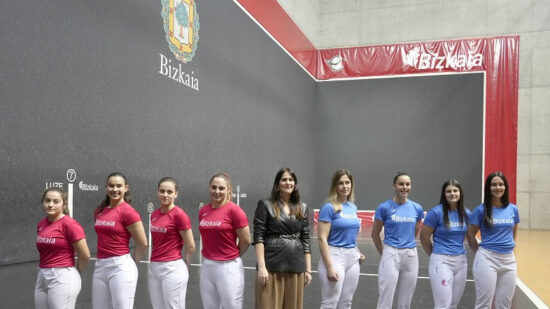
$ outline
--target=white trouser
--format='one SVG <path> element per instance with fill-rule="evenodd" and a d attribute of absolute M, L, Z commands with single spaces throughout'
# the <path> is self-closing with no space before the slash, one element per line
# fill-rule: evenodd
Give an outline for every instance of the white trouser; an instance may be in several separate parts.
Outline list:
<path fill-rule="evenodd" d="M 378 281 L 378 285 L 379 297 L 377 307 L 379 309 L 391 309 L 394 295 L 396 290 L 398 291 L 397 306 L 398 309 L 409 308 L 416 286 L 418 271 L 418 257 L 416 248 L 404 249 L 395 248 L 384 244 L 383 251 L 379 266 L 378 272 L 379 276 Z"/>
<path fill-rule="evenodd" d="M 494 301 L 494 308 L 499 309 L 511 308 L 512 299 L 515 291 L 517 270 L 515 257 L 513 252 L 506 254 L 501 254 L 484 249 L 480 247 L 476 253 L 472 270 L 475 284 L 476 296 L 476 309 L 487 308 L 491 308 L 491 305 Z"/>
<path fill-rule="evenodd" d="M 151 303 L 154 309 L 184 309 L 185 307 L 186 290 L 189 277 L 189 272 L 187 266 L 181 258 L 177 260 L 164 262 L 151 262 L 149 266 L 148 279 L 148 284 Z"/>
<path fill-rule="evenodd" d="M 76 300 L 81 288 L 81 278 L 75 267 L 61 267 L 57 268 L 39 268 L 34 295 L 35 309 L 75 309 Z"/>
<path fill-rule="evenodd" d="M 319 260 L 318 269 L 321 287 L 322 297 L 321 308 L 351 308 L 353 296 L 358 284 L 360 271 L 359 259 L 360 255 L 356 248 L 346 248 L 329 246 L 329 250 L 332 263 L 334 269 L 338 275 L 338 281 L 330 281 L 327 276 L 327 270 L 325 262 L 322 258 Z"/>
<path fill-rule="evenodd" d="M 97 259 L 93 276 L 92 285 L 92 309 L 129 309 L 133 308 L 134 300 L 138 277 L 138 271 L 135 263 L 129 253 L 125 255 L 101 259 Z"/>
<path fill-rule="evenodd" d="M 215 261 L 204 258 L 200 273 L 200 293 L 204 309 L 241 309 L 243 305 L 244 279 L 244 270 L 241 258 L 237 258 L 233 260 L 225 261 Z"/>
<path fill-rule="evenodd" d="M 456 309 L 461 299 L 465 287 L 467 274 L 467 259 L 465 254 L 455 255 L 445 255 L 432 253 L 430 257 L 428 269 L 434 302 L 434 309 Z"/>

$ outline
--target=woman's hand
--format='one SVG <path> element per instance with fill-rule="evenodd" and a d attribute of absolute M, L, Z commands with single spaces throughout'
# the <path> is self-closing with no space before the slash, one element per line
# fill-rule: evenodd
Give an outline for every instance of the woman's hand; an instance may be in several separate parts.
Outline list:
<path fill-rule="evenodd" d="M 267 285 L 269 276 L 267 269 L 264 267 L 259 267 L 258 270 L 258 279 L 259 283 L 265 286 Z"/>
<path fill-rule="evenodd" d="M 304 276 L 304 286 L 309 286 L 307 285 L 311 284 L 312 280 L 312 276 L 310 271 L 305 271 Z"/>
<path fill-rule="evenodd" d="M 376 248 L 380 255 L 382 255 L 383 249 L 383 245 L 382 240 L 380 234 L 384 225 L 384 222 L 378 219 L 375 219 L 373 225 L 371 235 L 371 237 Z"/>
<path fill-rule="evenodd" d="M 331 267 L 327 267 L 327 277 L 329 281 L 338 281 L 339 279 L 338 273 L 335 271 L 334 267 L 330 266 Z"/>

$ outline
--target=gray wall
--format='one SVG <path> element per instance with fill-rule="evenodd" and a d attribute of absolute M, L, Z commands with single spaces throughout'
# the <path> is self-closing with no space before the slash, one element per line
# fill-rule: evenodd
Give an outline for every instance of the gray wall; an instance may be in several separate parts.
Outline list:
<path fill-rule="evenodd" d="M 480 203 L 482 180 L 483 120 L 483 74 L 461 74 L 454 75 L 427 76 L 327 82 L 320 84 L 317 111 L 317 167 L 316 188 L 320 188 L 322 193 L 318 198 L 326 198 L 332 174 L 336 169 L 343 168 L 349 169 L 355 177 L 357 204 L 359 208 L 374 210 L 381 202 L 393 197 L 392 181 L 397 171 L 407 172 L 412 178 L 411 199 L 420 203 L 427 210 L 438 204 L 442 183 L 451 177 L 459 180 L 465 188 L 465 206 L 471 208 Z M 317 208 L 323 200 L 317 199 Z"/>
<path fill-rule="evenodd" d="M 66 171 L 74 168 L 77 173 L 74 192 L 75 218 L 84 226 L 91 250 L 95 252 L 96 238 L 92 225 L 93 210 L 104 196 L 103 183 L 108 172 L 122 171 L 127 174 L 135 206 L 145 219 L 147 202 L 157 203 L 155 188 L 159 178 L 170 175 L 180 179 L 180 203 L 194 220 L 197 216 L 199 202 L 208 202 L 207 181 L 218 170 L 226 171 L 248 196 L 240 201 L 251 220 L 257 199 L 268 195 L 275 172 L 282 166 L 290 166 L 297 172 L 304 201 L 317 208 L 327 194 L 330 177 L 336 168 L 346 167 L 356 175 L 358 205 L 363 209 L 374 209 L 378 203 L 391 196 L 391 179 L 397 170 L 407 170 L 413 178 L 413 197 L 427 208 L 437 203 L 441 182 L 452 175 L 467 184 L 480 183 L 479 187 L 467 187 L 468 197 L 480 196 L 481 172 L 482 76 L 478 74 L 337 82 L 316 84 L 231 1 L 199 1 L 200 38 L 196 58 L 181 67 L 200 81 L 198 92 L 159 74 L 160 53 L 178 63 L 168 49 L 162 25 L 160 1 L 31 2 L 26 1 L 4 2 L 0 15 L 1 112 L 0 117 L 0 196 L 2 201 L 0 221 L 0 265 L 38 259 L 34 243 L 36 223 L 44 216 L 40 208 L 40 196 L 47 183 L 60 182 L 67 189 Z M 99 191 L 83 191 L 77 187 L 80 182 L 99 186 Z M 479 202 L 468 199 L 468 207 Z"/>
<path fill-rule="evenodd" d="M 231 1 L 198 0 L 200 23 L 198 50 L 194 59 L 181 67 L 199 80 L 199 93 L 160 74 L 160 53 L 170 58 L 175 66 L 179 63 L 168 49 L 162 24 L 161 1 L 5 1 L 0 12 L 0 55 L 1 101 L 0 196 L 2 212 L 0 219 L 0 265 L 38 259 L 34 242 L 36 224 L 44 215 L 40 208 L 40 195 L 48 182 L 60 182 L 67 188 L 66 171 L 71 168 L 77 171 L 74 196 L 75 217 L 85 228 L 90 248 L 95 251 L 96 237 L 92 224 L 93 210 L 103 198 L 105 177 L 111 171 L 122 171 L 127 174 L 135 206 L 146 220 L 146 204 L 151 201 L 158 203 L 155 193 L 156 183 L 162 176 L 171 175 L 179 179 L 181 189 L 179 202 L 194 220 L 197 216 L 199 201 L 208 202 L 208 180 L 215 171 L 225 170 L 249 197 L 240 200 L 250 219 L 257 200 L 269 194 L 275 172 L 282 166 L 290 166 L 296 170 L 305 200 L 309 200 L 314 176 L 314 119 L 315 83 Z M 100 186 L 97 192 L 83 191 L 78 188 L 79 181 Z"/>

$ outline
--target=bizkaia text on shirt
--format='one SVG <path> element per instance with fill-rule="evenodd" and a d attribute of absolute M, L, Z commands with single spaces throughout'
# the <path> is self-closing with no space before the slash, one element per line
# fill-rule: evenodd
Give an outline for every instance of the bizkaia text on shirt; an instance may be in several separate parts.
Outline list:
<path fill-rule="evenodd" d="M 217 221 L 211 221 L 201 220 L 199 224 L 200 226 L 205 227 L 216 227 L 221 226 L 221 222 Z"/>
<path fill-rule="evenodd" d="M 167 229 L 163 227 L 156 227 L 158 226 L 151 225 L 151 232 L 154 232 L 167 233 Z"/>
<path fill-rule="evenodd" d="M 514 223 L 514 218 L 493 218 L 493 224 L 510 224 Z"/>
<path fill-rule="evenodd" d="M 396 215 L 392 215 L 391 217 L 392 221 L 399 222 L 416 222 L 416 218 L 403 217 Z"/>
<path fill-rule="evenodd" d="M 114 227 L 116 223 L 115 221 L 109 220 L 96 220 L 95 225 L 96 226 L 107 226 Z"/>
<path fill-rule="evenodd" d="M 45 237 L 37 236 L 36 243 L 54 244 L 55 244 L 56 240 L 54 237 Z"/>

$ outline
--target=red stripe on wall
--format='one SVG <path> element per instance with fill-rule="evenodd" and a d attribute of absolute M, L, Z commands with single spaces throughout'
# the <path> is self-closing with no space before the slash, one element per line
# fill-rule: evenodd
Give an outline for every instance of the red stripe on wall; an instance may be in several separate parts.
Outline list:
<path fill-rule="evenodd" d="M 282 7 L 279 4 L 276 0 L 237 0 L 263 27 L 269 31 L 271 35 L 289 51 L 315 51 L 316 49 L 313 45 Z"/>
<path fill-rule="evenodd" d="M 235 0 L 261 25 L 288 51 L 310 74 L 316 77 L 317 59 L 317 50 L 292 19 L 280 5 L 276 0 Z"/>

